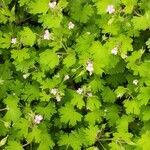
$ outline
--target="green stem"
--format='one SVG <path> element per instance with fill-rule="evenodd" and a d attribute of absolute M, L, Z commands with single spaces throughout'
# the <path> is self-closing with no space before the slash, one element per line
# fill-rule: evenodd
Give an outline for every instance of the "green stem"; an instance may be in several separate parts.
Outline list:
<path fill-rule="evenodd" d="M 66 51 L 67 49 L 67 48 L 63 43 L 62 41 L 61 44 Z"/>
<path fill-rule="evenodd" d="M 3 111 L 7 110 L 9 108 L 2 108 L 4 109 L 0 109 L 0 112 Z"/>
<path fill-rule="evenodd" d="M 25 147 L 30 144 L 28 141 L 27 143 L 22 146 Z"/>
<path fill-rule="evenodd" d="M 99 142 L 100 144 L 104 150 L 106 150 L 106 149 L 100 141 Z"/>

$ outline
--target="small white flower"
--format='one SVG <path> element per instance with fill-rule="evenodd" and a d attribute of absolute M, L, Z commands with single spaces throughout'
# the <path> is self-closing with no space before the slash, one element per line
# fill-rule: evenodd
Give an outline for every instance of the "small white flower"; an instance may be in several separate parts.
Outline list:
<path fill-rule="evenodd" d="M 138 81 L 139 82 L 136 78 L 134 81 L 133 79 L 133 84 L 136 85 L 138 85 Z"/>
<path fill-rule="evenodd" d="M 92 75 L 93 71 L 94 71 L 93 64 L 91 61 L 88 61 L 87 64 L 86 69 L 89 73 L 89 75 Z"/>
<path fill-rule="evenodd" d="M 17 93 L 13 93 L 14 97 L 16 94 Z"/>
<path fill-rule="evenodd" d="M 60 102 L 61 101 L 61 97 L 58 93 L 56 96 L 57 103 L 58 102 Z"/>
<path fill-rule="evenodd" d="M 54 9 L 56 6 L 57 5 L 56 1 L 52 1 L 54 2 L 49 2 L 49 8 Z"/>
<path fill-rule="evenodd" d="M 34 120 L 34 121 L 36 124 L 40 124 L 40 123 L 43 119 L 44 118 L 40 115 L 35 115 Z"/>
<path fill-rule="evenodd" d="M 108 5 L 106 11 L 107 12 L 110 14 L 111 14 L 115 12 L 115 9 L 113 5 Z"/>
<path fill-rule="evenodd" d="M 89 35 L 92 33 L 88 32 L 86 33 Z"/>
<path fill-rule="evenodd" d="M 83 89 L 82 88 L 78 88 L 78 90 L 76 91 L 78 94 L 82 94 L 83 93 Z"/>
<path fill-rule="evenodd" d="M 17 38 L 12 38 L 11 41 L 12 44 L 16 44 L 17 42 Z"/>
<path fill-rule="evenodd" d="M 64 80 L 65 81 L 69 79 L 70 78 L 69 75 L 65 75 Z"/>
<path fill-rule="evenodd" d="M 116 47 L 111 50 L 111 54 L 116 55 L 118 54 L 118 48 Z"/>
<path fill-rule="evenodd" d="M 61 55 L 57 54 L 57 57 L 60 58 L 61 58 Z"/>
<path fill-rule="evenodd" d="M 87 93 L 88 96 L 91 97 L 94 95 L 91 93 Z"/>
<path fill-rule="evenodd" d="M 98 147 L 94 147 L 94 150 L 99 150 Z"/>
<path fill-rule="evenodd" d="M 74 28 L 76 26 L 70 21 L 68 24 L 68 29 L 70 30 Z"/>
<path fill-rule="evenodd" d="M 30 76 L 30 73 L 25 73 L 27 74 L 23 74 L 23 78 L 26 79 Z"/>
<path fill-rule="evenodd" d="M 107 109 L 104 109 L 104 112 L 107 112 Z"/>
<path fill-rule="evenodd" d="M 51 89 L 50 93 L 54 95 L 56 95 L 58 93 L 58 89 L 54 88 L 52 89 Z"/>
<path fill-rule="evenodd" d="M 51 35 L 49 31 L 50 30 L 45 30 L 43 38 L 46 40 L 50 40 L 51 39 Z"/>

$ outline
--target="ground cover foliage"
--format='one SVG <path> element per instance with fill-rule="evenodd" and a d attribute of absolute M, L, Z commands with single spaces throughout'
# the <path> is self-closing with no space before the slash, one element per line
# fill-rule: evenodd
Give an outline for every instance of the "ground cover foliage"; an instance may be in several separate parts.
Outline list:
<path fill-rule="evenodd" d="M 42 0 L 1 0 L 0 3 L 0 149 L 5 150 L 104 150 L 150 150 L 150 68 L 150 0 L 60 0 L 56 1 Z"/>

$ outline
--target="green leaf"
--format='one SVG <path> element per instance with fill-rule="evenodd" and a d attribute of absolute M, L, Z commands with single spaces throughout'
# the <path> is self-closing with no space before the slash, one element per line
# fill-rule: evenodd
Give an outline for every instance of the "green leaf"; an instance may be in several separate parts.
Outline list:
<path fill-rule="evenodd" d="M 103 92 L 102 93 L 102 97 L 104 102 L 110 103 L 114 103 L 116 99 L 116 95 L 115 94 L 109 87 L 105 87 Z"/>
<path fill-rule="evenodd" d="M 31 29 L 28 27 L 24 27 L 22 31 L 20 32 L 21 40 L 20 38 L 22 44 L 23 42 L 23 45 L 28 46 L 33 46 L 35 42 L 36 38 L 35 32 L 34 34 Z"/>
<path fill-rule="evenodd" d="M 7 33 L 4 34 L 3 35 L 1 31 L 0 34 L 0 48 L 9 48 L 10 46 L 11 40 L 10 35 L 6 34 Z"/>
<path fill-rule="evenodd" d="M 81 150 L 82 142 L 82 138 L 83 138 L 81 134 L 82 133 L 75 132 L 77 131 L 73 131 L 69 134 L 61 134 L 59 142 L 58 141 L 59 146 L 67 145 L 65 146 L 69 147 L 68 146 L 72 147 L 73 150 Z"/>
<path fill-rule="evenodd" d="M 139 115 L 140 113 L 140 107 L 138 101 L 134 100 L 127 100 L 125 101 L 124 102 L 124 106 L 126 109 L 127 114 L 132 114 Z"/>
<path fill-rule="evenodd" d="M 150 37 L 146 42 L 147 47 L 150 49 Z"/>
<path fill-rule="evenodd" d="M 42 132 L 41 136 L 41 140 L 39 146 L 37 150 L 52 150 L 52 149 L 54 145 L 54 143 L 52 139 L 48 133 L 44 133 L 44 135 Z"/>
<path fill-rule="evenodd" d="M 20 71 L 24 73 L 28 73 L 28 70 L 35 67 L 34 65 L 36 60 L 36 55 L 35 57 L 36 53 L 33 51 L 29 54 L 28 55 L 29 50 L 25 49 L 27 50 L 27 53 L 24 55 L 27 55 L 25 59 L 23 58 L 22 59 L 21 61 L 19 57 L 17 58 L 19 59 L 14 59 L 16 60 L 12 63 L 15 65 L 17 71 Z M 24 57 L 21 52 L 23 50 L 18 50 L 17 52 L 16 50 L 16 55 L 21 56 L 21 57 Z"/>
<path fill-rule="evenodd" d="M 31 1 L 29 0 L 19 0 L 19 5 L 22 6 L 23 6 L 29 3 Z"/>
<path fill-rule="evenodd" d="M 83 2 L 79 0 L 74 0 L 71 4 L 70 2 L 71 7 L 70 5 L 70 10 L 72 18 L 77 21 L 84 23 L 86 23 L 89 19 L 94 13 L 94 11 L 92 5 L 88 4 L 86 4 L 82 5 L 82 4 L 84 1 Z M 78 15 L 79 14 L 81 15 Z"/>
<path fill-rule="evenodd" d="M 69 68 L 70 67 L 76 63 L 76 60 L 75 53 L 69 53 L 67 56 L 67 58 L 66 56 L 63 62 L 64 65 Z"/>
<path fill-rule="evenodd" d="M 101 91 L 104 87 L 103 83 L 104 85 L 104 80 L 100 80 L 100 79 L 95 77 L 89 84 L 89 86 L 94 93 L 98 91 Z"/>
<path fill-rule="evenodd" d="M 129 123 L 133 121 L 133 120 L 131 116 L 123 115 L 117 122 L 117 131 L 120 132 L 128 132 L 128 129 Z"/>
<path fill-rule="evenodd" d="M 6 119 L 4 120 L 16 122 L 20 117 L 21 116 L 21 112 L 18 106 L 18 102 L 19 100 L 17 96 L 9 96 L 5 99 L 4 103 L 7 105 L 8 109 L 6 113 L 4 118 Z"/>
<path fill-rule="evenodd" d="M 30 125 L 28 120 L 27 120 L 23 118 L 19 119 L 21 120 L 18 120 L 14 126 L 18 131 L 17 130 L 17 135 L 21 137 L 25 137 L 26 138 L 28 134 L 28 129 Z"/>
<path fill-rule="evenodd" d="M 121 141 L 123 141 L 130 145 L 135 145 L 131 140 L 131 139 L 133 135 L 131 133 L 125 132 L 117 132 L 113 134 L 114 138 L 113 136 L 114 140 L 118 140 L 119 139 Z"/>
<path fill-rule="evenodd" d="M 45 91 L 42 91 L 40 94 L 40 99 L 43 101 L 49 101 L 51 97 L 52 96 L 48 95 Z"/>
<path fill-rule="evenodd" d="M 17 150 L 23 150 L 23 148 L 21 144 L 19 142 L 15 141 L 9 141 L 8 143 L 8 147 L 7 145 L 6 150 L 14 150 L 14 148 Z"/>
<path fill-rule="evenodd" d="M 146 133 L 142 135 L 140 139 L 139 139 L 137 143 L 139 147 L 143 150 L 150 150 L 150 141 L 149 143 L 150 139 L 150 131 L 146 131 Z"/>
<path fill-rule="evenodd" d="M 58 54 L 55 54 L 52 50 L 48 49 L 48 50 L 43 51 L 45 52 L 40 53 L 40 60 L 39 61 L 42 66 L 48 68 L 52 69 L 59 64 L 59 59 L 57 55 Z"/>
<path fill-rule="evenodd" d="M 149 18 L 150 20 L 150 12 L 146 12 L 143 16 L 138 17 L 134 16 L 132 20 L 133 24 L 135 30 L 146 30 L 150 25 Z"/>
<path fill-rule="evenodd" d="M 31 101 L 30 102 L 34 100 L 38 100 L 39 98 L 39 87 L 37 83 L 32 83 L 34 84 L 26 84 L 23 90 L 21 91 L 23 91 L 22 98 L 25 100 Z"/>
<path fill-rule="evenodd" d="M 100 74 L 101 75 L 103 71 L 103 68 L 107 66 L 109 63 L 109 51 L 103 46 L 102 45 L 100 42 L 96 41 L 94 42 L 93 42 L 90 48 L 90 52 L 92 56 L 93 55 L 94 71 L 96 74 Z"/>
<path fill-rule="evenodd" d="M 48 105 L 43 107 L 41 106 L 36 107 L 36 112 L 42 115 L 43 116 L 45 117 L 43 118 L 50 120 L 52 116 L 52 114 L 53 116 L 56 111 L 55 109 L 55 105 L 52 103 L 50 101 Z"/>
<path fill-rule="evenodd" d="M 102 120 L 102 118 L 104 114 L 105 113 L 100 110 L 95 110 L 91 112 L 90 112 L 85 115 L 85 122 L 86 120 L 89 124 L 94 125 L 96 124 L 94 123 L 100 123 Z"/>
<path fill-rule="evenodd" d="M 43 27 L 46 28 L 56 28 L 60 27 L 62 19 L 63 19 L 62 14 L 58 13 L 60 14 L 53 14 L 49 13 L 51 14 L 47 14 L 41 15 L 39 17 L 39 22 L 42 23 Z"/>
<path fill-rule="evenodd" d="M 68 122 L 69 124 L 74 126 L 75 124 L 76 126 L 76 123 L 81 121 L 82 115 L 79 113 L 75 111 L 74 107 L 70 104 L 66 104 L 65 107 L 63 107 L 59 109 L 61 123 L 62 122 L 67 124 Z"/>
<path fill-rule="evenodd" d="M 9 124 L 10 126 L 9 122 L 4 122 L 6 121 L 2 122 L 4 121 L 0 118 L 1 122 L 0 120 L 0 130 L 1 128 L 0 133 L 1 136 L 5 136 L 7 133 L 9 129 L 8 128 Z M 5 125 L 8 124 L 8 126 Z"/>
<path fill-rule="evenodd" d="M 80 20 L 79 18 L 80 22 L 86 23 L 89 19 L 94 13 L 94 11 L 92 5 L 88 5 L 90 4 L 86 5 L 83 7 L 82 8 L 82 12 L 80 12 L 80 16 L 79 14 Z"/>
<path fill-rule="evenodd" d="M 142 112 L 142 120 L 145 121 L 149 121 L 150 120 L 150 116 L 149 113 L 150 115 L 150 110 L 148 106 L 146 108 L 144 105 Z"/>
<path fill-rule="evenodd" d="M 28 133 L 27 140 L 30 142 L 35 141 L 36 143 L 40 143 L 41 139 L 41 130 L 40 130 L 36 127 L 35 126 L 29 134 Z"/>
<path fill-rule="evenodd" d="M 26 48 L 24 48 L 20 50 L 12 50 L 11 52 L 13 60 L 14 58 L 16 62 L 17 61 L 19 63 L 23 62 L 22 61 L 30 58 L 30 56 L 28 52 L 28 49 Z"/>
<path fill-rule="evenodd" d="M 85 51 L 88 51 L 90 47 L 93 40 L 94 40 L 94 36 L 92 35 L 90 35 L 86 33 L 82 35 L 77 38 L 76 41 L 77 42 L 76 47 L 75 49 L 78 54 L 79 52 L 79 54 L 84 52 L 85 55 Z"/>
<path fill-rule="evenodd" d="M 122 86 L 118 86 L 118 87 L 115 91 L 115 92 L 118 98 L 119 96 L 120 98 L 127 92 L 127 88 L 126 88 Z"/>
<path fill-rule="evenodd" d="M 141 87 L 140 90 L 138 97 L 137 95 L 137 99 L 138 99 L 140 104 L 143 105 L 147 105 L 148 101 L 149 103 L 150 97 L 150 87 Z"/>
<path fill-rule="evenodd" d="M 99 98 L 95 96 L 91 96 L 93 97 L 88 97 L 86 106 L 87 108 L 88 109 L 92 111 L 98 109 L 102 106 Z"/>
<path fill-rule="evenodd" d="M 125 6 L 125 10 L 124 8 L 125 13 L 127 13 L 131 14 L 133 10 L 135 5 L 136 5 L 137 1 L 138 0 L 122 0 L 122 2 Z"/>
<path fill-rule="evenodd" d="M 47 12 L 49 7 L 48 8 L 49 4 L 48 6 L 49 2 L 49 0 L 41 0 L 43 1 L 39 0 L 35 0 L 37 1 L 32 1 L 28 4 L 30 11 L 30 13 L 35 14 L 46 13 Z"/>
<path fill-rule="evenodd" d="M 114 141 L 110 142 L 112 143 L 109 143 L 110 150 L 125 150 L 125 148 L 121 145 L 118 143 Z"/>
<path fill-rule="evenodd" d="M 110 106 L 105 108 L 105 113 L 106 111 L 105 116 L 106 120 L 107 119 L 110 126 L 115 125 L 116 125 L 116 122 L 119 118 L 120 120 L 119 115 L 119 110 L 117 105 L 112 105 Z"/>
<path fill-rule="evenodd" d="M 87 140 L 87 145 L 93 145 L 96 141 L 97 136 L 99 128 L 98 130 L 98 126 L 91 126 L 93 125 L 90 126 L 84 130 L 85 136 L 86 142 Z"/>
<path fill-rule="evenodd" d="M 71 103 L 73 106 L 77 106 L 77 108 L 81 109 L 84 105 L 85 107 L 85 103 L 82 96 L 76 93 L 74 93 L 73 100 L 72 98 Z"/>

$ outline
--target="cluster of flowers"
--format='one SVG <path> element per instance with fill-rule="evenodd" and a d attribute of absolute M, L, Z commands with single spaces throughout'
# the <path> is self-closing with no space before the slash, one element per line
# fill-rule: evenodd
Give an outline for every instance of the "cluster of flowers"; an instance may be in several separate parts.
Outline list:
<path fill-rule="evenodd" d="M 77 93 L 81 95 L 85 95 L 89 97 L 92 97 L 93 95 L 90 88 L 89 88 L 85 86 L 84 85 L 81 89 L 81 87 L 76 90 Z"/>
<path fill-rule="evenodd" d="M 63 93 L 56 88 L 52 88 L 54 89 L 51 89 L 50 93 L 56 98 L 57 102 L 60 102 L 62 98 L 62 96 L 65 94 Z"/>
<path fill-rule="evenodd" d="M 52 40 L 53 38 L 52 34 L 50 33 L 48 29 L 47 28 L 44 32 L 43 39 L 46 40 Z M 113 5 L 108 5 L 106 11 L 107 12 L 110 14 L 113 14 L 115 11 L 115 9 Z M 49 2 L 49 5 L 48 3 L 50 9 L 54 9 L 57 5 L 57 2 L 55 1 L 51 2 Z M 74 23 L 70 21 L 68 24 L 68 29 L 71 30 L 75 27 L 75 24 Z M 17 38 L 12 38 L 11 41 L 12 44 L 16 44 L 17 42 Z M 112 51 L 112 54 L 116 55 L 117 54 L 117 50 L 115 47 Z"/>

